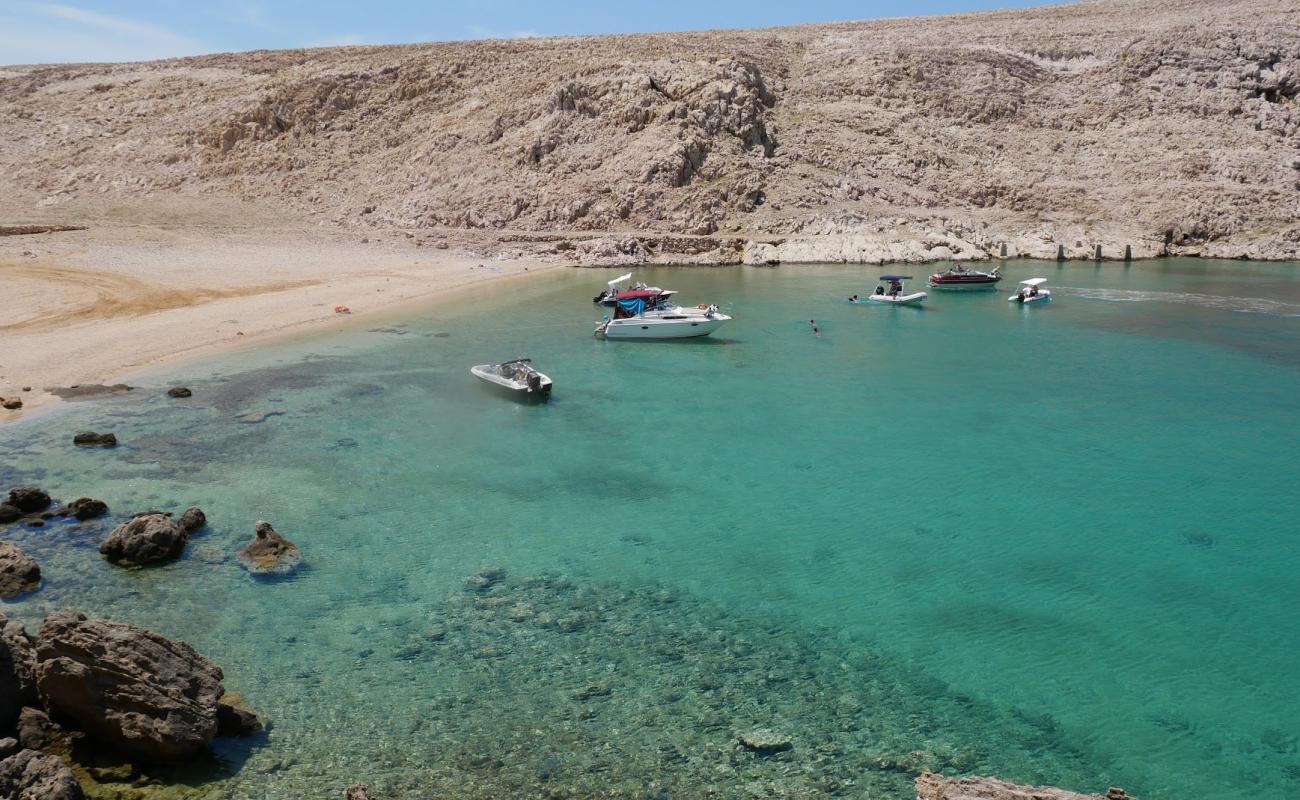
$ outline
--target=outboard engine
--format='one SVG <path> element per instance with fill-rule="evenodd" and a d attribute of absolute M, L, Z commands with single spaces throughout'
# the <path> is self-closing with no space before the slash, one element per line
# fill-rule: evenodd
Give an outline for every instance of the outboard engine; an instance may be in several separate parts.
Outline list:
<path fill-rule="evenodd" d="M 541 377 L 536 374 L 530 374 L 527 380 L 527 383 L 530 391 L 536 393 L 541 391 L 542 384 Z"/>

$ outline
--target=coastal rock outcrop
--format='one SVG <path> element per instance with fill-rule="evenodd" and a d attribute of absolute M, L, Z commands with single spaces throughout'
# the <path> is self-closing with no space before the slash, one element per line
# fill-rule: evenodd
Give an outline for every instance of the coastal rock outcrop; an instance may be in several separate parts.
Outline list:
<path fill-rule="evenodd" d="M 108 506 L 104 501 L 87 497 L 81 497 L 61 507 L 55 512 L 57 516 L 73 517 L 80 521 L 85 521 L 99 517 L 108 512 Z"/>
<path fill-rule="evenodd" d="M 189 531 L 163 513 L 153 512 L 134 517 L 115 528 L 100 546 L 100 553 L 113 562 L 133 566 L 141 566 L 149 563 L 173 559 L 180 556 L 189 539 Z"/>
<path fill-rule="evenodd" d="M 31 513 L 45 510 L 51 503 L 50 495 L 37 487 L 13 487 L 9 492 L 8 504 L 16 508 L 23 513 Z"/>
<path fill-rule="evenodd" d="M 54 726 L 47 713 L 39 708 L 28 706 L 21 709 L 17 725 L 17 732 L 18 740 L 23 748 L 32 749 L 42 749 L 48 747 L 51 743 Z"/>
<path fill-rule="evenodd" d="M 36 643 L 36 679 L 41 700 L 55 718 L 105 744 L 147 759 L 163 760 L 184 758 L 205 749 L 218 732 L 218 702 L 224 694 L 222 670 L 188 645 L 129 624 L 87 617 L 73 611 L 51 613 L 42 624 Z"/>
<path fill-rule="evenodd" d="M 11 598 L 33 590 L 39 585 L 41 574 L 40 568 L 36 561 L 11 542 L 0 541 L 0 598 Z"/>
<path fill-rule="evenodd" d="M 85 796 L 72 771 L 60 758 L 31 749 L 24 749 L 0 761 L 0 796 L 9 800 L 85 800 Z"/>
<path fill-rule="evenodd" d="M 227 693 L 220 698 L 217 707 L 218 735 L 223 736 L 235 737 L 248 735 L 262 729 L 263 725 L 261 719 L 240 694 L 236 693 Z"/>
<path fill-rule="evenodd" d="M 207 525 L 206 517 L 203 511 L 197 507 L 190 507 L 183 512 L 178 522 L 179 526 L 184 529 L 187 533 L 193 533 Z"/>
<path fill-rule="evenodd" d="M 1120 788 L 1110 788 L 1105 796 L 1082 794 L 1052 787 L 1035 787 L 1018 785 L 990 777 L 947 778 L 936 773 L 924 773 L 915 780 L 917 800 L 1133 800 Z"/>
<path fill-rule="evenodd" d="M 75 435 L 73 441 L 75 445 L 85 447 L 115 447 L 118 443 L 116 436 L 112 433 L 99 433 L 91 431 L 79 433 Z"/>
<path fill-rule="evenodd" d="M 301 562 L 301 552 L 298 547 L 274 530 L 270 524 L 264 521 L 257 521 L 255 528 L 255 539 L 237 553 L 241 563 L 253 573 L 287 573 L 296 568 Z"/>
<path fill-rule="evenodd" d="M 35 678 L 35 644 L 21 623 L 9 620 L 0 613 L 0 734 L 7 734 L 15 725 L 24 706 L 38 702 Z"/>

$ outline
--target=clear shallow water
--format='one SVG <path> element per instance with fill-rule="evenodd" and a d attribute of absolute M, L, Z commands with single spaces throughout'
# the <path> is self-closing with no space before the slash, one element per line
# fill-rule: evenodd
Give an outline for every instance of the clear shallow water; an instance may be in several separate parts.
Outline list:
<path fill-rule="evenodd" d="M 852 307 L 841 298 L 870 290 L 874 268 L 642 269 L 637 277 L 681 290 L 684 301 L 720 300 L 737 320 L 699 343 L 608 343 L 591 339 L 592 295 L 613 273 L 582 271 L 537 277 L 524 298 L 514 287 L 461 296 L 407 319 L 254 351 L 144 379 L 136 393 L 76 404 L 31 424 L 0 429 L 0 480 L 106 499 L 116 512 L 201 505 L 213 522 L 180 563 L 131 573 L 102 564 L 95 549 L 110 524 L 6 531 L 44 565 L 45 587 L 2 610 L 34 626 L 49 609 L 70 606 L 147 625 L 208 653 L 275 726 L 255 748 L 223 743 L 214 797 L 333 795 L 350 779 L 367 780 L 396 798 L 454 789 L 466 797 L 617 788 L 631 797 L 719 795 L 905 797 L 917 768 L 971 771 L 1093 790 L 1121 784 L 1142 798 L 1300 797 L 1300 581 L 1300 400 L 1300 276 L 1295 265 L 1167 260 L 1133 265 L 1009 262 L 1007 290 L 982 295 L 933 295 L 924 309 Z M 530 354 L 557 383 L 551 404 L 527 408 L 488 394 L 466 372 L 469 363 Z M 262 517 L 303 548 L 309 567 L 292 580 L 254 582 L 230 558 Z M 734 750 L 736 732 L 767 726 L 794 737 L 793 752 L 767 760 Z M 1055 301 L 1024 309 L 1004 301 L 1016 279 L 1046 275 Z M 124 444 L 113 451 L 75 450 L 69 440 L 78 429 L 113 430 Z M 484 592 L 463 583 L 487 563 L 503 566 L 510 578 Z M 234 419 L 255 408 L 284 412 L 257 425 Z M 188 402 L 160 396 L 174 382 L 196 390 Z"/>

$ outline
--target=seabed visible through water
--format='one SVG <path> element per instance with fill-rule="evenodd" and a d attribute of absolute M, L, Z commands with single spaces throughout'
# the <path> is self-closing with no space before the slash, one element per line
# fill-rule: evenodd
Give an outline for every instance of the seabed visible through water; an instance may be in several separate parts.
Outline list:
<path fill-rule="evenodd" d="M 96 548 L 115 520 L 4 531 L 43 566 L 43 588 L 2 609 L 34 629 L 48 611 L 69 607 L 146 626 L 199 648 L 272 724 L 258 740 L 221 743 L 216 761 L 189 775 L 183 793 L 214 798 L 328 798 L 363 780 L 381 797 L 909 797 L 916 772 L 974 773 L 1098 792 L 1119 784 L 1141 799 L 1300 797 L 1300 700 L 1297 696 L 1300 596 L 1300 275 L 1295 264 L 1166 260 L 1134 263 L 1008 262 L 999 292 L 932 296 L 922 309 L 852 306 L 845 298 L 872 290 L 877 269 L 858 266 L 638 270 L 637 278 L 679 290 L 683 303 L 716 302 L 736 319 L 707 340 L 668 343 L 600 342 L 590 332 L 603 311 L 589 300 L 614 271 L 574 270 L 446 298 L 417 314 L 148 374 L 132 393 L 73 403 L 33 421 L 0 429 L 0 482 L 107 500 L 114 513 L 202 506 L 211 522 L 178 563 L 132 572 L 103 563 Z M 488 393 L 468 373 L 469 364 L 528 355 L 556 382 L 551 403 L 526 407 Z M 253 580 L 232 559 L 262 518 L 302 547 L 307 566 L 290 579 Z M 1018 279 L 1047 276 L 1054 302 L 1029 309 L 1005 301 Z M 111 451 L 71 446 L 77 430 L 114 431 L 121 444 Z M 757 753 L 738 740 L 757 731 L 791 746 Z M 164 396 L 177 383 L 195 390 L 187 401 Z"/>

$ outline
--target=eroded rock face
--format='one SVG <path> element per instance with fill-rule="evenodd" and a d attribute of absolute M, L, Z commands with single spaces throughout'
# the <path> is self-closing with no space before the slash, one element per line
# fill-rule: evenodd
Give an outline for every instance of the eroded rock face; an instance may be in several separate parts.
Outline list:
<path fill-rule="evenodd" d="M 163 760 L 184 758 L 205 749 L 218 731 L 218 702 L 224 693 L 222 670 L 184 643 L 173 641 L 142 628 L 108 620 L 90 619 L 79 613 L 64 611 L 49 615 L 42 626 L 36 642 L 36 677 L 41 700 L 53 716 L 67 726 L 80 730 L 100 742 L 147 759 Z"/>
<path fill-rule="evenodd" d="M 189 531 L 162 513 L 149 513 L 132 518 L 116 528 L 100 546 L 100 552 L 112 562 L 135 566 L 177 558 L 181 555 L 188 540 Z"/>
<path fill-rule="evenodd" d="M 25 749 L 0 761 L 0 796 L 9 800 L 84 800 L 84 795 L 73 773 L 60 758 L 30 749 Z"/>
<path fill-rule="evenodd" d="M 933 773 L 924 773 L 916 779 L 917 800 L 1133 800 L 1120 788 L 1111 788 L 1105 796 L 1087 795 L 1051 787 L 1034 787 L 1018 785 L 990 777 L 971 777 L 952 779 Z"/>
<path fill-rule="evenodd" d="M 9 620 L 0 613 L 0 734 L 9 731 L 16 724 L 23 705 L 38 703 L 35 678 L 35 651 L 34 642 L 19 622 Z"/>
<path fill-rule="evenodd" d="M 36 487 L 18 487 L 10 489 L 8 504 L 16 508 L 23 513 L 30 513 L 45 510 L 51 503 L 51 499 L 48 493 Z"/>
<path fill-rule="evenodd" d="M 36 561 L 11 542 L 0 541 L 0 597 L 11 598 L 33 590 L 39 585 L 41 574 L 40 568 Z"/>
<path fill-rule="evenodd" d="M 254 540 L 238 552 L 238 558 L 245 567 L 254 573 L 283 573 L 291 571 L 301 563 L 301 553 L 297 546 L 276 532 L 270 524 L 264 521 L 257 521 Z"/>

